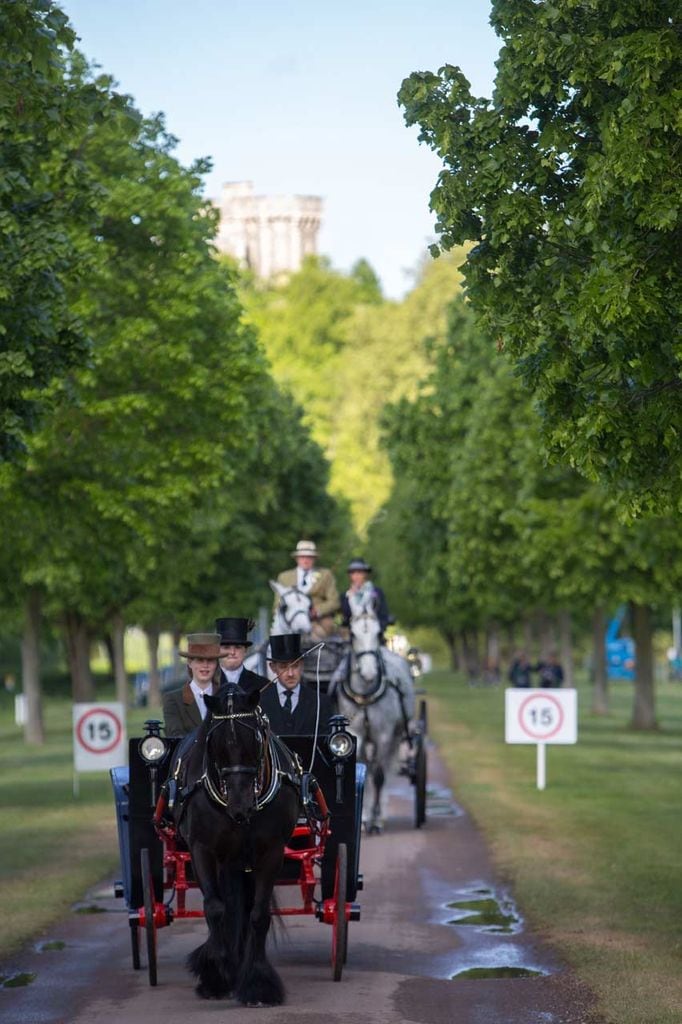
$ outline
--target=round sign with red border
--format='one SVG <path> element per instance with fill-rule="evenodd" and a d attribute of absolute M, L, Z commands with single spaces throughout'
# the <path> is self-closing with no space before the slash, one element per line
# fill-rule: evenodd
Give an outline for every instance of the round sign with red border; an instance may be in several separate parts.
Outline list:
<path fill-rule="evenodd" d="M 536 693 L 528 696 L 521 704 L 518 710 L 518 722 L 521 729 L 533 740 L 539 742 L 546 742 L 562 730 L 564 722 L 564 713 L 561 702 L 548 693 Z"/>
<path fill-rule="evenodd" d="M 105 754 L 112 750 L 120 743 L 122 736 L 122 728 L 120 719 L 111 711 L 102 707 L 96 707 L 87 711 L 78 721 L 76 725 L 76 733 L 78 741 L 86 751 L 92 754 Z"/>

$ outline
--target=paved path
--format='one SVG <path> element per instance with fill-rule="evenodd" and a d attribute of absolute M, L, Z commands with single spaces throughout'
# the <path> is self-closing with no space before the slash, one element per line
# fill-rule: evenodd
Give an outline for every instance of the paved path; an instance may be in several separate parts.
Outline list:
<path fill-rule="evenodd" d="M 358 898 L 362 905 L 362 921 L 350 924 L 348 960 L 341 983 L 330 980 L 331 929 L 311 918 L 290 918 L 273 954 L 287 986 L 288 1002 L 280 1008 L 246 1009 L 231 1001 L 200 1001 L 193 992 L 193 980 L 182 965 L 188 952 L 203 940 L 204 922 L 180 921 L 159 933 L 159 986 L 151 990 L 144 971 L 134 972 L 130 966 L 128 927 L 119 902 L 110 897 L 110 886 L 90 893 L 90 902 L 105 908 L 107 913 L 72 916 L 44 938 L 66 943 L 61 950 L 28 951 L 0 970 L 34 972 L 37 978 L 24 988 L 0 988 L 0 1021 L 7 1024 L 204 1024 L 248 1018 L 250 1024 L 515 1024 L 599 1024 L 590 1013 L 591 997 L 550 950 L 528 931 L 509 894 L 496 881 L 483 839 L 452 798 L 436 750 L 429 750 L 429 815 L 426 827 L 418 832 L 412 828 L 412 795 L 408 783 L 398 779 L 391 789 L 388 826 L 383 836 L 364 838 L 360 861 L 366 884 Z M 465 924 L 460 918 L 472 919 L 470 900 L 485 900 L 484 908 L 502 912 L 496 921 Z M 485 969 L 539 972 L 525 977 L 463 977 L 461 972 Z"/>

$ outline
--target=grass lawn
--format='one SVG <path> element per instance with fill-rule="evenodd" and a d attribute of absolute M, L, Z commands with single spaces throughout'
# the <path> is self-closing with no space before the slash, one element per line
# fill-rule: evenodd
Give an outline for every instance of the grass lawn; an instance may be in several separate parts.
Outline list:
<path fill-rule="evenodd" d="M 547 746 L 547 789 L 536 790 L 536 747 L 504 745 L 504 690 L 469 687 L 450 673 L 433 673 L 424 679 L 428 692 L 430 729 L 451 769 L 456 798 L 466 806 L 488 839 L 503 878 L 512 885 L 525 917 L 562 952 L 600 999 L 602 1012 L 611 1024 L 681 1024 L 682 1009 L 682 684 L 664 684 L 658 692 L 659 734 L 644 734 L 628 731 L 632 688 L 622 682 L 611 687 L 612 714 L 600 719 L 589 714 L 589 690 L 581 690 L 579 697 L 579 736 L 577 746 Z"/>
<path fill-rule="evenodd" d="M 73 798 L 72 704 L 66 698 L 48 698 L 45 703 L 45 720 L 48 739 L 44 747 L 27 747 L 23 742 L 23 731 L 14 724 L 14 702 L 3 693 L 0 705 L 0 913 L 3 926 L 0 936 L 0 961 L 31 939 L 36 939 L 85 894 L 85 890 L 108 874 L 117 872 L 118 852 L 113 795 L 108 773 L 101 772 L 79 775 L 79 797 Z M 140 735 L 143 719 L 153 716 L 145 708 L 129 712 L 128 735 Z M 114 700 L 113 693 L 99 693 L 100 700 Z"/>

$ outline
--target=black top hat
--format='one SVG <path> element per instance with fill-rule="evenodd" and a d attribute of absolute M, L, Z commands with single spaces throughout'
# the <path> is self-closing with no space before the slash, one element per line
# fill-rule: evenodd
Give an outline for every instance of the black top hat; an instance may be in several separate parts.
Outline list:
<path fill-rule="evenodd" d="M 250 647 L 252 643 L 248 638 L 248 632 L 256 625 L 252 619 L 235 617 L 216 618 L 215 623 L 216 632 L 220 634 L 220 645 L 237 644 Z"/>
<path fill-rule="evenodd" d="M 372 571 L 371 566 L 362 558 L 354 558 L 348 563 L 347 572 L 358 571 L 363 571 L 369 573 Z"/>
<path fill-rule="evenodd" d="M 288 662 L 298 660 L 301 656 L 301 635 L 297 633 L 293 634 L 276 635 L 270 637 L 270 652 L 268 656 L 268 660 L 278 662 Z"/>

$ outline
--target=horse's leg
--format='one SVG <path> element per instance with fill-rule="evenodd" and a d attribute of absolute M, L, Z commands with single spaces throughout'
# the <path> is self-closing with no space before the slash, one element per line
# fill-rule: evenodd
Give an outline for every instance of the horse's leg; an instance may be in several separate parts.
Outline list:
<path fill-rule="evenodd" d="M 266 941 L 271 922 L 271 902 L 274 885 L 280 871 L 282 862 L 282 848 L 277 844 L 274 849 L 268 852 L 254 875 L 255 886 L 253 904 L 249 917 L 244 952 L 235 989 L 235 997 L 245 1005 L 279 1005 L 283 1003 L 285 995 L 283 982 L 266 955 Z"/>
<path fill-rule="evenodd" d="M 201 998 L 219 998 L 229 995 L 233 989 L 236 970 L 235 960 L 225 941 L 224 921 L 229 911 L 224 902 L 220 877 L 221 873 L 213 852 L 198 843 L 192 846 L 192 865 L 204 898 L 204 914 L 209 932 L 207 940 L 188 955 L 187 968 L 199 979 L 195 990 Z"/>

